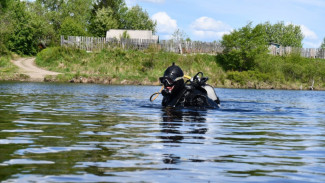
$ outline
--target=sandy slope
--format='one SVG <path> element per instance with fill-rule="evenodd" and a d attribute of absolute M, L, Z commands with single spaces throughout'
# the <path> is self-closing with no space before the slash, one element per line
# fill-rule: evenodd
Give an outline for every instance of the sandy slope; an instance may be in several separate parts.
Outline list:
<path fill-rule="evenodd" d="M 20 73 L 25 74 L 30 76 L 30 79 L 28 80 L 35 81 L 44 81 L 44 77 L 47 75 L 56 75 L 60 74 L 60 73 L 49 71 L 42 69 L 36 66 L 34 62 L 35 58 L 20 58 L 17 60 L 13 60 L 12 62 L 17 66 L 20 68 Z"/>

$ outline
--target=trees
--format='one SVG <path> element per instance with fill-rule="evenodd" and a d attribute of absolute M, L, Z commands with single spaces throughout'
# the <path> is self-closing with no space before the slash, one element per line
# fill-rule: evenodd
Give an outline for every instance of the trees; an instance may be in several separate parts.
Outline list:
<path fill-rule="evenodd" d="M 150 18 L 147 12 L 142 10 L 142 9 L 140 6 L 136 5 L 127 11 L 123 17 L 122 15 L 122 23 L 120 27 L 124 29 L 143 30 L 151 30 L 154 32 L 155 32 L 156 22 L 155 22 L 152 20 Z"/>
<path fill-rule="evenodd" d="M 50 11 L 56 11 L 56 12 L 60 11 L 62 4 L 63 6 L 64 0 L 37 0 L 35 1 L 41 4 L 47 9 Z"/>
<path fill-rule="evenodd" d="M 8 52 L 7 45 L 6 45 L 10 37 L 10 36 L 13 32 L 13 24 L 9 13 L 7 13 L 8 5 L 9 7 L 10 0 L 4 0 L 0 2 L 0 55 L 6 55 Z"/>
<path fill-rule="evenodd" d="M 114 14 L 113 10 L 109 7 L 105 8 L 104 6 L 102 9 L 97 10 L 96 15 L 91 21 L 92 21 L 89 27 L 92 34 L 99 37 L 103 37 L 106 35 L 106 31 L 107 31 L 110 29 L 115 29 L 119 27 L 119 25 L 118 21 L 114 18 Z"/>
<path fill-rule="evenodd" d="M 321 49 L 325 49 L 325 37 L 320 47 Z"/>
<path fill-rule="evenodd" d="M 104 37 L 109 29 L 114 29 L 123 27 L 122 24 L 122 18 L 128 9 L 124 1 L 125 0 L 94 0 L 93 7 L 90 19 L 89 31 L 95 36 Z"/>
<path fill-rule="evenodd" d="M 302 41 L 304 37 L 302 32 L 300 26 L 295 25 L 291 24 L 285 25 L 284 22 L 279 22 L 273 25 L 269 22 L 265 22 L 267 23 L 261 24 L 258 25 L 262 26 L 266 33 L 265 40 L 266 38 L 267 43 L 276 43 L 282 45 L 280 46 L 288 47 L 286 46 L 295 47 L 302 47 Z"/>
<path fill-rule="evenodd" d="M 125 0 L 94 0 L 93 7 L 92 16 L 95 16 L 97 11 L 103 8 L 110 8 L 112 11 L 112 16 L 119 22 L 121 22 L 121 16 L 125 14 L 128 9 L 124 1 Z"/>
<path fill-rule="evenodd" d="M 6 11 L 0 14 L 0 45 L 2 52 L 8 50 L 15 52 L 19 54 L 32 55 L 37 53 L 37 47 L 41 40 L 45 39 L 53 35 L 54 33 L 52 25 L 47 22 L 44 17 L 44 8 L 37 3 L 19 2 L 21 1 L 11 0 L 7 5 Z"/>
<path fill-rule="evenodd" d="M 106 31 L 110 29 L 118 28 L 123 29 L 146 30 L 150 30 L 155 31 L 156 23 L 152 20 L 150 18 L 147 12 L 143 10 L 139 5 L 135 6 L 129 9 L 126 6 L 124 0 L 96 0 L 94 6 L 90 20 L 89 30 L 93 35 L 102 37 L 105 36 Z"/>
<path fill-rule="evenodd" d="M 72 31 L 70 35 L 74 34 L 74 33 L 78 32 L 83 33 L 79 35 L 82 36 L 87 35 L 87 29 L 91 15 L 92 7 L 92 0 L 71 0 L 67 1 L 63 0 L 37 0 L 36 3 L 42 5 L 44 8 L 43 12 L 47 22 L 52 25 L 54 30 L 56 34 L 55 36 L 58 40 L 61 32 L 66 33 L 63 35 L 69 35 L 69 30 Z M 71 27 L 69 29 L 69 24 L 66 22 L 70 22 Z M 63 25 L 64 25 L 64 30 L 61 30 Z M 77 31 L 72 29 L 77 28 Z"/>
<path fill-rule="evenodd" d="M 0 3 L 0 13 L 5 12 L 10 4 L 12 0 L 1 0 Z"/>
<path fill-rule="evenodd" d="M 36 30 L 38 27 L 38 25 L 36 21 L 31 19 L 31 15 L 32 14 L 27 11 L 26 5 L 24 2 L 14 1 L 13 2 L 8 8 L 8 13 L 7 11 L 9 18 L 10 16 L 9 23 L 12 28 L 6 44 L 7 48 L 10 50 L 19 54 L 24 54 L 29 55 L 34 54 L 36 53 L 37 43 L 36 34 Z"/>
<path fill-rule="evenodd" d="M 285 25 L 282 21 L 273 25 L 268 22 L 263 24 L 259 24 L 254 27 L 252 26 L 252 22 L 251 22 L 243 27 L 237 30 L 235 30 L 228 35 L 224 35 L 222 39 L 221 43 L 224 48 L 223 54 L 218 56 L 220 62 L 226 70 L 233 70 L 244 71 L 254 69 L 257 59 L 262 56 L 266 58 L 266 54 L 268 51 L 268 46 L 272 43 L 277 43 L 283 46 L 302 47 L 303 35 L 300 27 L 292 24 Z"/>
<path fill-rule="evenodd" d="M 81 23 L 76 22 L 73 18 L 69 17 L 67 17 L 63 22 L 60 29 L 60 35 L 69 36 L 86 36 L 87 34 L 86 30 L 84 28 Z"/>
<path fill-rule="evenodd" d="M 45 41 L 49 44 L 49 40 L 54 44 L 58 44 L 60 35 L 91 36 L 99 36 L 104 37 L 106 33 L 109 29 L 123 28 L 124 29 L 155 30 L 156 23 L 150 19 L 147 12 L 143 10 L 140 6 L 136 6 L 129 9 L 123 0 L 38 0 L 32 1 L 10 0 L 0 0 L 0 54 L 4 53 L 9 50 L 21 54 L 31 55 L 37 53 L 38 44 Z"/>
<path fill-rule="evenodd" d="M 220 62 L 226 70 L 236 70 L 243 71 L 253 69 L 255 65 L 255 61 L 258 56 L 262 55 L 267 53 L 267 43 L 265 39 L 265 32 L 262 25 L 258 25 L 253 28 L 251 22 L 244 27 L 234 31 L 227 35 L 223 36 L 221 43 L 224 48 L 223 54 L 218 56 Z"/>

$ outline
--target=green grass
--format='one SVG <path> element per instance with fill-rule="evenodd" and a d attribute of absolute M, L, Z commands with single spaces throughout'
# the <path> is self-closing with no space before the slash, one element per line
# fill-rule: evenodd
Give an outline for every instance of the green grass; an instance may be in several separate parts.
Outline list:
<path fill-rule="evenodd" d="M 213 55 L 202 54 L 182 55 L 149 49 L 144 51 L 128 50 L 117 48 L 106 50 L 100 52 L 88 53 L 84 51 L 69 48 L 53 47 L 44 50 L 37 55 L 36 62 L 39 66 L 55 71 L 63 73 L 63 75 L 59 75 L 55 80 L 65 82 L 73 79 L 84 78 L 88 78 L 88 81 L 95 82 L 103 82 L 115 84 L 158 84 L 158 78 L 163 75 L 164 70 L 174 62 L 181 67 L 186 75 L 192 76 L 200 71 L 210 78 L 208 83 L 217 87 L 256 88 L 270 88 L 293 89 L 299 89 L 302 85 L 305 90 L 310 86 L 314 79 L 316 89 L 325 89 L 325 60 L 303 58 L 296 55 L 290 55 L 285 57 L 265 55 L 256 58 L 254 69 L 241 72 L 232 70 L 226 71 L 219 62 L 217 57 Z"/>
<path fill-rule="evenodd" d="M 16 75 L 18 69 L 15 65 L 10 62 L 11 57 L 9 56 L 0 56 L 0 80 L 11 80 L 18 76 Z"/>
<path fill-rule="evenodd" d="M 39 53 L 36 60 L 37 65 L 47 68 L 50 70 L 64 73 L 64 76 L 59 76 L 58 80 L 65 81 L 75 78 L 82 74 L 84 77 L 95 78 L 102 78 L 107 77 L 115 79 L 116 83 L 119 83 L 125 80 L 135 83 L 139 83 L 158 84 L 158 78 L 163 74 L 164 70 L 174 62 L 182 68 L 187 75 L 193 75 L 200 71 L 206 72 L 207 76 L 211 75 L 211 81 L 216 83 L 220 75 L 225 75 L 225 73 L 219 65 L 215 62 L 215 57 L 206 55 L 195 55 L 185 56 L 171 53 L 151 51 L 138 51 L 132 50 L 126 51 L 118 48 L 109 50 L 103 50 L 97 53 L 88 53 L 83 51 L 66 48 L 54 47 L 56 48 L 48 48 Z"/>

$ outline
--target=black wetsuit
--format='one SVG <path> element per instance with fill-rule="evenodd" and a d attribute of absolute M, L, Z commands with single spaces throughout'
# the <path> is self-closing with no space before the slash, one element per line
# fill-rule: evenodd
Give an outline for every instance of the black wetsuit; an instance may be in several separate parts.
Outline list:
<path fill-rule="evenodd" d="M 174 95 L 168 94 L 163 94 L 164 96 L 162 102 L 162 106 L 169 107 L 190 107 L 209 108 L 218 108 L 219 101 L 214 101 L 208 97 L 207 93 L 205 89 L 200 87 L 195 87 L 190 84 L 186 84 L 184 88 Z"/>

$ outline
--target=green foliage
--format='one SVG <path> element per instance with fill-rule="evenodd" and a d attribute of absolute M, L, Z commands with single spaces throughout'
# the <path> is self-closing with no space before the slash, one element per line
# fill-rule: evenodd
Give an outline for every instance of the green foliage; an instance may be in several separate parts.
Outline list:
<path fill-rule="evenodd" d="M 105 37 L 106 35 L 106 31 L 110 29 L 114 29 L 118 28 L 119 24 L 118 21 L 114 18 L 114 14 L 113 10 L 109 7 L 108 8 L 104 8 L 97 10 L 95 17 L 91 20 L 90 29 L 93 35 L 100 37 Z"/>
<path fill-rule="evenodd" d="M 309 83 L 313 80 L 316 82 L 320 83 L 325 81 L 325 64 L 324 60 L 319 60 L 301 57 L 299 54 L 292 54 L 285 57 L 273 56 L 269 56 L 264 59 L 260 59 L 256 68 L 256 71 L 264 73 L 269 73 L 272 77 L 277 79 L 278 81 Z"/>
<path fill-rule="evenodd" d="M 155 31 L 156 23 L 151 20 L 147 12 L 143 10 L 140 6 L 135 6 L 129 9 L 126 6 L 124 0 L 117 0 L 113 1 L 109 0 L 105 1 L 98 0 L 94 5 L 94 7 L 90 21 L 89 29 L 92 34 L 98 36 L 103 37 L 109 29 L 116 29 L 118 28 L 123 29 L 146 30 L 150 30 Z"/>
<path fill-rule="evenodd" d="M 64 0 L 37 0 L 35 1 L 43 5 L 45 8 L 50 10 L 51 11 L 59 11 L 63 4 L 64 4 Z"/>
<path fill-rule="evenodd" d="M 0 80 L 5 80 L 15 78 L 16 70 L 17 72 L 17 67 L 13 65 L 10 61 L 11 57 L 9 56 L 0 56 Z"/>
<path fill-rule="evenodd" d="M 70 65 L 74 63 L 79 63 L 81 59 L 87 55 L 86 51 L 81 50 L 72 48 L 58 47 L 53 47 L 51 48 L 47 48 L 38 53 L 37 56 L 36 60 L 36 64 L 44 66 L 50 68 L 50 70 L 63 70 L 67 68 L 69 68 Z M 67 70 L 68 73 L 71 70 Z"/>
<path fill-rule="evenodd" d="M 11 4 L 13 0 L 1 0 L 0 3 L 0 13 L 5 12 L 6 12 L 7 9 L 10 4 L 10 2 Z"/>
<path fill-rule="evenodd" d="M 4 14 L 0 14 L 0 55 L 6 55 L 9 53 L 8 46 L 8 41 L 13 33 L 14 28 L 13 25 L 12 21 L 10 18 L 9 12 Z"/>
<path fill-rule="evenodd" d="M 68 81 L 78 76 L 93 78 L 97 78 L 98 81 L 108 78 L 112 78 L 115 84 L 119 84 L 123 81 L 130 84 L 146 83 L 154 84 L 158 84 L 158 78 L 163 74 L 164 70 L 174 62 L 181 67 L 186 75 L 192 76 L 201 70 L 209 79 L 209 83 L 215 86 L 232 87 L 261 88 L 277 88 L 298 89 L 302 84 L 306 89 L 314 80 L 316 89 L 324 88 L 325 76 L 325 61 L 307 58 L 303 58 L 296 54 L 293 54 L 286 57 L 266 55 L 257 55 L 255 58 L 256 64 L 253 69 L 245 71 L 229 71 L 225 72 L 222 67 L 218 64 L 216 56 L 200 54 L 196 55 L 182 55 L 149 49 L 144 51 L 126 50 L 119 48 L 110 49 L 95 53 L 89 53 L 76 49 L 57 47 L 45 49 L 38 54 L 36 61 L 39 66 L 63 73 L 59 78 L 63 81 Z"/>
<path fill-rule="evenodd" d="M 69 17 L 73 19 L 83 26 L 86 30 L 86 25 L 87 25 L 91 15 L 92 5 L 92 1 L 90 0 L 71 0 L 67 1 L 63 0 L 37 0 L 35 4 L 39 4 L 44 7 L 44 15 L 54 26 L 55 31 L 59 31 L 61 26 L 65 19 Z"/>
<path fill-rule="evenodd" d="M 69 36 L 86 36 L 87 34 L 87 33 L 83 26 L 79 22 L 72 18 L 68 17 L 63 22 L 60 31 L 60 35 Z"/>
<path fill-rule="evenodd" d="M 0 67 L 1 69 L 7 66 L 9 62 L 9 61 L 8 57 L 0 57 Z"/>
<path fill-rule="evenodd" d="M 302 47 L 302 41 L 304 37 L 302 32 L 300 26 L 295 25 L 291 24 L 285 25 L 284 22 L 280 22 L 273 25 L 268 22 L 267 22 L 263 24 L 259 24 L 258 26 L 262 26 L 266 33 L 265 38 L 268 44 L 269 43 L 275 43 L 279 44 L 284 47 L 288 46 L 293 47 Z"/>
<path fill-rule="evenodd" d="M 12 24 L 14 28 L 11 36 L 10 37 L 8 41 L 8 49 L 19 54 L 23 54 L 30 55 L 36 53 L 37 44 L 37 40 L 35 40 L 37 25 L 35 25 L 31 18 L 31 14 L 26 10 L 26 6 L 25 3 L 20 3 L 19 1 L 15 2 L 9 7 L 10 11 L 10 15 L 12 19 Z"/>
<path fill-rule="evenodd" d="M 322 43 L 320 47 L 321 49 L 325 49 L 325 38 L 324 38 Z"/>
<path fill-rule="evenodd" d="M 252 23 L 250 23 L 243 28 L 235 30 L 228 35 L 224 35 L 221 43 L 224 48 L 223 54 L 218 56 L 219 63 L 227 70 L 233 70 L 244 71 L 249 70 L 254 68 L 256 61 L 256 56 L 267 54 L 267 45 L 264 38 L 265 37 L 265 33 L 261 25 L 254 28 L 252 28 Z"/>
<path fill-rule="evenodd" d="M 122 38 L 126 39 L 130 39 L 130 36 L 127 31 L 124 31 L 122 35 Z"/>
<path fill-rule="evenodd" d="M 41 40 L 47 42 L 47 44 L 58 45 L 59 43 L 61 33 L 67 34 L 71 32 L 75 34 L 80 33 L 78 36 L 88 35 L 87 28 L 90 16 L 91 16 L 92 4 L 91 0 L 71 0 L 67 1 L 63 0 L 36 0 L 36 2 L 32 3 L 35 6 L 41 7 L 43 8 L 38 8 L 38 12 L 33 9 L 29 9 L 32 13 L 36 12 L 39 17 L 42 17 L 42 22 L 47 26 L 48 33 Z M 45 28 L 45 25 L 41 30 Z"/>
<path fill-rule="evenodd" d="M 86 36 L 90 34 L 87 31 L 88 23 L 91 16 L 91 11 L 92 5 L 90 0 L 71 0 L 67 1 L 63 1 L 60 8 L 61 8 L 59 12 L 57 21 L 59 25 L 57 32 L 60 34 L 58 36 L 62 35 L 69 36 Z"/>
<path fill-rule="evenodd" d="M 149 16 L 147 12 L 143 10 L 142 9 L 140 6 L 136 5 L 127 11 L 125 15 L 121 18 L 123 18 L 123 22 L 122 26 L 124 29 L 141 30 L 151 30 L 154 32 L 155 32 L 156 22 L 152 21 Z"/>
<path fill-rule="evenodd" d="M 42 13 L 44 9 L 40 5 L 36 3 L 28 3 L 17 1 L 13 1 L 8 7 L 6 12 L 0 15 L 0 40 L 1 50 L 7 50 L 18 53 L 18 54 L 31 55 L 35 54 L 38 50 L 37 46 L 40 42 L 46 38 L 51 37 L 54 33 L 52 25 L 47 22 L 44 17 Z"/>
<path fill-rule="evenodd" d="M 185 57 L 181 55 L 172 53 L 151 51 L 142 51 L 128 50 L 128 51 L 118 48 L 106 50 L 96 53 L 88 53 L 73 49 L 67 48 L 56 47 L 54 48 L 48 48 L 39 53 L 36 60 L 37 65 L 56 71 L 64 73 L 70 77 L 72 77 L 70 73 L 75 73 L 86 74 L 91 78 L 108 78 L 106 77 L 115 78 L 116 82 L 119 83 L 124 80 L 130 81 L 132 83 L 154 82 L 158 82 L 158 78 L 163 74 L 164 70 L 174 62 L 181 66 L 186 74 L 193 75 L 202 70 L 207 76 L 211 76 L 210 83 L 219 83 L 219 79 L 224 73 L 218 64 L 216 64 L 214 56 L 202 55 L 193 55 Z M 68 77 L 59 76 L 63 79 Z"/>
<path fill-rule="evenodd" d="M 227 79 L 234 81 L 238 83 L 243 86 L 244 86 L 249 82 L 263 82 L 272 81 L 272 78 L 270 74 L 262 73 L 261 73 L 257 71 L 245 71 L 241 72 L 235 71 L 229 71 L 231 72 L 227 72 Z"/>
<path fill-rule="evenodd" d="M 248 87 L 259 88 L 259 86 L 262 86 L 269 88 L 299 89 L 303 85 L 306 89 L 311 85 L 313 81 L 318 85 L 318 89 L 324 89 L 325 73 L 325 64 L 324 60 L 316 60 L 307 58 L 303 58 L 296 54 L 294 54 L 287 57 L 272 56 L 268 56 L 263 58 L 259 58 L 256 66 L 254 70 L 244 71 L 240 72 L 236 71 L 228 71 L 226 79 L 230 80 L 233 83 L 238 83 L 242 87 Z"/>
<path fill-rule="evenodd" d="M 10 52 L 4 44 L 0 42 L 0 54 L 1 56 L 5 56 L 10 54 Z"/>
<path fill-rule="evenodd" d="M 270 43 L 277 43 L 283 46 L 301 47 L 302 45 L 303 34 L 299 26 L 291 24 L 286 25 L 282 22 L 272 25 L 268 22 L 263 24 L 259 24 L 252 28 L 252 23 L 250 23 L 244 27 L 237 30 L 235 30 L 228 35 L 224 35 L 221 43 L 224 48 L 224 54 L 218 55 L 218 59 L 219 63 L 223 66 L 225 70 L 230 70 L 243 71 L 254 70 L 254 69 L 258 63 L 259 57 L 267 58 L 268 49 L 267 49 Z"/>
<path fill-rule="evenodd" d="M 3 54 L 9 51 L 25 55 L 34 55 L 39 51 L 38 46 L 40 43 L 44 43 L 48 46 L 59 45 L 60 35 L 70 36 L 97 36 L 104 37 L 107 30 L 119 28 L 130 29 L 155 30 L 156 23 L 149 18 L 148 13 L 138 6 L 133 7 L 129 9 L 126 5 L 124 0 L 71 0 L 67 1 L 63 0 L 42 0 L 30 1 L 8 0 L 2 0 L 0 3 L 0 52 Z"/>
<path fill-rule="evenodd" d="M 124 0 L 94 0 L 93 7 L 92 16 L 95 16 L 97 11 L 103 8 L 108 8 L 112 10 L 113 12 L 113 18 L 119 22 L 121 22 L 121 16 L 123 16 L 126 12 L 128 8 L 127 8 L 125 3 Z"/>

